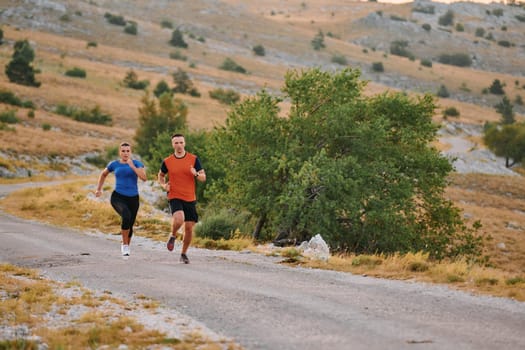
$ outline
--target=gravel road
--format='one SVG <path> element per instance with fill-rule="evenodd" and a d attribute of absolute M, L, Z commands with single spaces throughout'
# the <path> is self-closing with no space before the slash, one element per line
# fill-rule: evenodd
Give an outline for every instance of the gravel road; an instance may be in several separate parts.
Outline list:
<path fill-rule="evenodd" d="M 178 246 L 172 254 L 165 249 L 164 244 L 136 237 L 132 247 L 132 256 L 126 261 L 120 256 L 118 237 L 61 228 L 19 219 L 0 212 L 0 261 L 38 269 L 50 278 L 61 281 L 79 280 L 85 287 L 95 290 L 109 290 L 118 295 L 132 297 L 140 294 L 158 300 L 168 309 L 203 324 L 215 333 L 235 341 L 247 349 L 403 349 L 411 348 L 440 349 L 525 349 L 525 304 L 508 299 L 472 295 L 439 286 L 411 282 L 385 280 L 336 272 L 290 267 L 279 264 L 279 258 L 244 252 L 215 251 L 191 248 L 189 252 L 192 264 L 186 265 L 178 263 Z M 12 187 L 0 186 L 0 194 Z"/>

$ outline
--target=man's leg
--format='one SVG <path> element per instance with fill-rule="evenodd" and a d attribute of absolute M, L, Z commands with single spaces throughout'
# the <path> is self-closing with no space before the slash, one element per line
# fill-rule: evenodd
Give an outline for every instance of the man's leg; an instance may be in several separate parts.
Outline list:
<path fill-rule="evenodd" d="M 181 210 L 176 210 L 172 215 L 171 235 L 167 243 L 167 248 L 170 252 L 174 249 L 174 245 L 177 234 L 178 229 L 184 224 L 184 212 Z"/>
<path fill-rule="evenodd" d="M 188 221 L 185 224 L 183 242 L 181 254 L 186 254 L 187 251 L 191 243 L 193 234 L 193 230 L 195 223 L 196 222 Z"/>

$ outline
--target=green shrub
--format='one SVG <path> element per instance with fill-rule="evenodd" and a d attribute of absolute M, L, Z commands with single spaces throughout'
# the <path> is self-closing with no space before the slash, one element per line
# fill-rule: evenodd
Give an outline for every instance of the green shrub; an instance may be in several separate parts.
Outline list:
<path fill-rule="evenodd" d="M 348 62 L 345 56 L 340 54 L 334 54 L 331 59 L 331 62 L 337 64 L 346 66 L 348 63 Z"/>
<path fill-rule="evenodd" d="M 255 55 L 260 56 L 265 56 L 265 48 L 261 45 L 257 45 L 253 47 L 252 50 L 253 51 Z"/>
<path fill-rule="evenodd" d="M 447 116 L 458 117 L 460 114 L 459 110 L 455 107 L 448 107 L 443 111 L 443 115 L 447 117 Z"/>
<path fill-rule="evenodd" d="M 426 32 L 427 30 L 427 32 L 431 30 L 431 25 L 427 23 L 426 23 L 422 25 L 422 27 Z"/>
<path fill-rule="evenodd" d="M 233 60 L 230 58 L 225 58 L 225 59 L 219 68 L 224 70 L 229 71 L 237 72 L 245 74 L 247 72 L 246 69 L 239 65 Z"/>
<path fill-rule="evenodd" d="M 91 41 L 89 41 L 86 46 L 87 48 L 92 47 L 96 47 L 98 46 L 97 42 Z"/>
<path fill-rule="evenodd" d="M 432 67 L 432 61 L 428 59 L 421 59 L 420 64 L 423 66 L 428 67 Z"/>
<path fill-rule="evenodd" d="M 14 110 L 9 110 L 0 113 L 0 122 L 8 124 L 14 124 L 19 123 L 19 119 L 18 118 L 16 115 L 16 111 Z"/>
<path fill-rule="evenodd" d="M 22 106 L 22 100 L 19 99 L 13 92 L 5 90 L 0 90 L 0 102 L 3 103 L 12 105 L 17 106 Z"/>
<path fill-rule="evenodd" d="M 525 105 L 524 104 L 523 100 L 521 95 L 516 95 L 514 101 L 515 104 L 521 106 Z"/>
<path fill-rule="evenodd" d="M 223 239 L 227 240 L 231 238 L 235 232 L 239 227 L 235 220 L 229 212 L 225 211 L 222 211 L 218 213 L 209 214 L 201 221 L 196 225 L 194 229 L 195 233 L 198 237 L 211 239 L 216 240 Z"/>
<path fill-rule="evenodd" d="M 461 53 L 457 53 L 453 54 L 441 54 L 438 59 L 440 63 L 452 65 L 462 67 L 467 67 L 472 65 L 472 61 L 471 57 L 467 54 Z"/>
<path fill-rule="evenodd" d="M 448 90 L 445 85 L 441 85 L 439 89 L 438 88 L 437 96 L 443 98 L 448 98 L 450 96 L 450 92 L 449 94 Z"/>
<path fill-rule="evenodd" d="M 382 72 L 384 71 L 384 67 L 382 62 L 373 62 L 372 65 L 372 70 L 375 72 Z"/>
<path fill-rule="evenodd" d="M 506 40 L 499 40 L 498 43 L 499 46 L 505 47 L 507 48 L 513 46 L 513 44 Z"/>
<path fill-rule="evenodd" d="M 42 128 L 44 131 L 48 131 L 51 130 L 52 126 L 48 123 L 44 123 L 43 125 L 42 123 Z"/>
<path fill-rule="evenodd" d="M 35 111 L 34 109 L 30 109 L 27 114 L 28 118 L 32 118 L 31 119 L 35 118 Z"/>
<path fill-rule="evenodd" d="M 503 9 L 499 8 L 495 9 L 492 10 L 492 15 L 494 15 L 498 17 L 504 16 L 503 15 Z"/>
<path fill-rule="evenodd" d="M 124 17 L 120 15 L 114 15 L 108 12 L 106 12 L 104 16 L 109 23 L 115 25 L 121 26 L 125 26 L 126 25 L 126 21 Z"/>
<path fill-rule="evenodd" d="M 455 28 L 456 31 L 459 32 L 464 32 L 464 25 L 460 23 L 456 23 Z"/>
<path fill-rule="evenodd" d="M 479 28 L 476 28 L 475 33 L 476 37 L 483 37 L 485 34 L 485 29 L 481 27 L 477 27 Z"/>
<path fill-rule="evenodd" d="M 524 22 L 525 22 L 525 15 L 515 15 L 515 18 L 519 20 L 517 21 Z"/>
<path fill-rule="evenodd" d="M 136 23 L 128 23 L 124 29 L 125 34 L 136 35 L 138 34 L 138 28 Z"/>
<path fill-rule="evenodd" d="M 226 104 L 230 105 L 235 103 L 239 101 L 240 99 L 240 94 L 235 91 L 236 90 L 230 89 L 226 89 L 218 88 L 209 92 L 209 96 L 214 99 L 215 99 L 224 104 Z"/>
<path fill-rule="evenodd" d="M 161 24 L 161 28 L 166 28 L 171 29 L 173 28 L 173 24 L 170 20 L 164 19 L 163 21 L 162 19 L 160 26 Z"/>
<path fill-rule="evenodd" d="M 391 42 L 390 48 L 390 52 L 391 54 L 403 57 L 407 57 L 413 59 L 415 56 L 408 50 L 407 49 L 408 45 L 408 41 L 404 40 L 398 40 Z"/>
<path fill-rule="evenodd" d="M 506 280 L 505 283 L 508 285 L 513 285 L 525 283 L 525 278 L 521 277 L 514 277 Z"/>
<path fill-rule="evenodd" d="M 173 59 L 184 61 L 187 61 L 188 57 L 183 54 L 178 50 L 175 51 L 170 53 L 169 56 L 172 60 Z"/>
<path fill-rule="evenodd" d="M 439 17 L 438 21 L 439 25 L 445 26 L 449 26 L 453 24 L 454 18 L 454 13 L 452 10 L 448 10 L 445 14 Z"/>
<path fill-rule="evenodd" d="M 138 77 L 136 73 L 132 70 L 131 70 L 127 72 L 126 76 L 123 81 L 124 86 L 134 89 L 138 90 L 142 90 L 146 89 L 149 85 L 149 81 L 147 80 L 138 80 Z"/>
<path fill-rule="evenodd" d="M 428 14 L 434 14 L 435 12 L 435 7 L 432 5 L 422 6 L 424 5 L 417 5 L 411 10 L 414 12 L 418 12 Z"/>
<path fill-rule="evenodd" d="M 391 20 L 398 21 L 406 22 L 407 20 L 406 18 L 398 16 L 399 15 L 392 14 L 390 17 Z"/>
<path fill-rule="evenodd" d="M 65 72 L 65 75 L 70 77 L 85 78 L 86 76 L 86 71 L 83 69 L 77 67 L 73 67 L 75 68 L 70 69 Z"/>

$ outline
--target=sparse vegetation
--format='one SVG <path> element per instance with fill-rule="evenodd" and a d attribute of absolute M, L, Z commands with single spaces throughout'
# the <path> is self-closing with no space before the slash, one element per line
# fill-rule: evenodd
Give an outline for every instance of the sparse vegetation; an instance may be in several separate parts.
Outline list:
<path fill-rule="evenodd" d="M 331 62 L 341 65 L 345 66 L 348 64 L 348 60 L 347 59 L 344 55 L 340 54 L 334 54 L 331 59 Z"/>
<path fill-rule="evenodd" d="M 238 64 L 232 59 L 228 57 L 227 57 L 220 66 L 219 68 L 228 71 L 236 72 L 246 74 L 247 72 L 245 68 Z"/>
<path fill-rule="evenodd" d="M 415 57 L 414 54 L 410 52 L 407 48 L 409 45 L 408 41 L 404 40 L 396 40 L 390 44 L 390 52 L 391 54 L 412 59 L 416 58 Z"/>
<path fill-rule="evenodd" d="M 108 12 L 107 11 L 104 15 L 104 16 L 108 22 L 108 23 L 119 26 L 124 26 L 126 25 L 126 21 L 123 15 L 115 15 Z"/>
<path fill-rule="evenodd" d="M 129 70 L 126 74 L 126 75 L 122 82 L 124 86 L 134 89 L 138 90 L 142 90 L 146 89 L 149 85 L 149 81 L 147 80 L 139 80 L 138 77 L 137 73 L 133 70 Z"/>
<path fill-rule="evenodd" d="M 444 26 L 450 26 L 454 24 L 454 12 L 451 10 L 447 10 L 447 12 L 443 15 L 438 18 L 438 21 L 439 25 Z"/>
<path fill-rule="evenodd" d="M 66 76 L 80 78 L 86 78 L 86 72 L 84 69 L 76 67 L 73 68 L 68 70 L 65 73 Z"/>
<path fill-rule="evenodd" d="M 313 49 L 317 51 L 318 51 L 326 47 L 324 40 L 324 35 L 322 31 L 320 30 L 319 30 L 315 37 L 312 39 L 311 44 Z"/>
<path fill-rule="evenodd" d="M 16 106 L 27 108 L 33 108 L 35 107 L 33 102 L 29 100 L 25 101 L 22 100 L 18 97 L 11 91 L 7 90 L 0 90 L 0 103 L 3 103 L 11 105 Z"/>
<path fill-rule="evenodd" d="M 372 65 L 372 71 L 377 72 L 384 72 L 384 67 L 382 62 L 373 62 Z"/>
<path fill-rule="evenodd" d="M 229 105 L 237 103 L 240 99 L 240 94 L 235 91 L 236 90 L 230 89 L 226 89 L 218 88 L 209 92 L 210 97 L 219 101 L 222 103 Z"/>
<path fill-rule="evenodd" d="M 64 104 L 60 104 L 55 107 L 55 113 L 71 118 L 77 121 L 95 124 L 106 125 L 112 125 L 112 117 L 107 114 L 102 112 L 100 106 L 96 106 L 91 109 L 82 109 L 75 106 Z"/>
<path fill-rule="evenodd" d="M 444 109 L 443 114 L 446 117 L 450 117 L 448 116 L 455 117 L 459 117 L 460 115 L 460 114 L 459 110 L 455 107 L 448 107 Z"/>
<path fill-rule="evenodd" d="M 260 45 L 255 45 L 252 49 L 255 55 L 260 56 L 265 56 L 265 50 L 264 46 Z"/>
<path fill-rule="evenodd" d="M 470 55 L 463 53 L 455 53 L 451 54 L 441 54 L 438 59 L 440 63 L 452 65 L 460 67 L 468 67 L 472 65 L 472 60 L 470 56 Z"/>
<path fill-rule="evenodd" d="M 446 98 L 450 97 L 450 94 L 448 90 L 445 85 L 441 85 L 438 90 L 437 92 L 437 96 L 442 98 Z"/>
<path fill-rule="evenodd" d="M 432 61 L 428 59 L 421 59 L 420 64 L 423 66 L 428 67 L 432 67 Z"/>

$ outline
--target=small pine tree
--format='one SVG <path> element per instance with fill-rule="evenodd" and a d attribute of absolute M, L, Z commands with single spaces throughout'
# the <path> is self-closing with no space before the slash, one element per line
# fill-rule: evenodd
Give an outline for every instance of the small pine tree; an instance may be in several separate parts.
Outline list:
<path fill-rule="evenodd" d="M 170 41 L 169 42 L 172 46 L 184 48 L 186 48 L 189 46 L 188 45 L 184 40 L 182 32 L 178 29 L 176 29 L 172 32 L 172 36 Z"/>
<path fill-rule="evenodd" d="M 324 41 L 324 35 L 322 31 L 320 29 L 318 33 L 312 40 L 311 43 L 314 50 L 319 50 L 326 47 Z"/>
<path fill-rule="evenodd" d="M 35 80 L 35 71 L 32 65 L 35 55 L 33 50 L 27 40 L 16 41 L 14 48 L 14 52 L 11 60 L 5 68 L 5 72 L 11 82 L 28 86 L 38 87 L 42 84 Z"/>
<path fill-rule="evenodd" d="M 505 125 L 507 124 L 511 124 L 515 123 L 515 114 L 513 110 L 513 106 L 507 96 L 504 96 L 501 102 L 495 105 L 495 108 L 497 112 L 501 114 L 502 118 L 501 119 L 501 123 Z"/>
<path fill-rule="evenodd" d="M 3 31 L 0 27 L 0 46 L 3 42 Z"/>
<path fill-rule="evenodd" d="M 505 93 L 503 89 L 503 85 L 500 81 L 499 79 L 495 79 L 492 84 L 489 88 L 489 92 L 496 95 L 504 95 Z"/>
<path fill-rule="evenodd" d="M 171 90 L 166 81 L 162 80 L 158 82 L 153 92 L 156 97 L 159 98 L 163 93 L 167 93 L 165 92 L 171 93 Z"/>
<path fill-rule="evenodd" d="M 265 48 L 261 45 L 257 45 L 255 46 L 254 46 L 252 50 L 253 50 L 254 54 L 258 56 L 265 56 Z"/>

